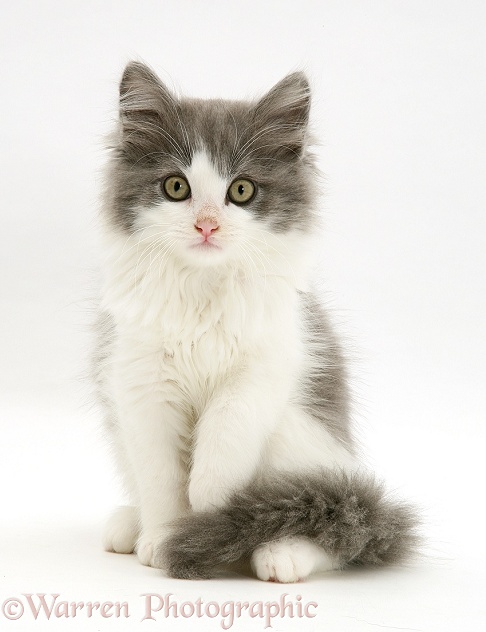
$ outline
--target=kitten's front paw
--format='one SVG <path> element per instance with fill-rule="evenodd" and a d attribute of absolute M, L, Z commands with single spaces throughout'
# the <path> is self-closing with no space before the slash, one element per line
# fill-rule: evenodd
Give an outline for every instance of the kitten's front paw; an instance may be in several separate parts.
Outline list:
<path fill-rule="evenodd" d="M 152 562 L 154 547 L 154 542 L 153 538 L 149 537 L 141 537 L 137 544 L 137 555 L 139 560 L 141 564 L 147 566 L 151 566 Z"/>
<path fill-rule="evenodd" d="M 104 549 L 112 552 L 128 554 L 134 551 L 139 532 L 138 515 L 137 507 L 127 506 L 123 506 L 118 508 L 110 517 L 105 527 L 102 540 Z"/>
<path fill-rule="evenodd" d="M 136 546 L 136 550 L 138 558 L 141 564 L 157 568 L 162 568 L 163 552 L 165 548 L 165 542 L 169 535 L 169 530 L 164 529 L 156 534 L 142 534 Z"/>
<path fill-rule="evenodd" d="M 306 578 L 315 570 L 331 570 L 337 567 L 329 555 L 322 549 L 313 543 L 303 538 L 288 538 L 260 545 L 254 550 L 251 560 L 251 565 L 258 578 L 264 581 L 272 581 L 284 583 L 290 583 L 297 582 Z"/>

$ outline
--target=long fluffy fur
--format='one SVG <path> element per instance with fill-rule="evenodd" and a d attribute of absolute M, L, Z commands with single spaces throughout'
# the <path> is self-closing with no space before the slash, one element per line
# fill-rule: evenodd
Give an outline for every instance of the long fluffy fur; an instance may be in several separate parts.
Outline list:
<path fill-rule="evenodd" d="M 173 95 L 147 67 L 134 62 L 125 69 L 120 88 L 120 121 L 116 130 L 103 203 L 106 262 L 94 375 L 117 460 L 132 507 L 114 512 L 104 535 L 105 549 L 124 553 L 136 550 L 141 563 L 164 568 L 174 577 L 209 577 L 219 565 L 250 557 L 258 578 L 292 582 L 316 571 L 354 564 L 383 564 L 404 560 L 415 544 L 413 510 L 392 500 L 370 475 L 362 474 L 351 428 L 346 370 L 340 344 L 309 283 L 317 216 L 316 164 L 309 145 L 310 88 L 303 73 L 290 74 L 256 102 L 188 99 Z M 255 182 L 255 195 L 245 205 L 231 202 L 227 187 L 243 176 Z M 187 180 L 192 195 L 177 203 L 163 194 L 163 181 L 175 174 Z M 210 221 L 215 225 L 209 248 L 203 247 L 198 223 Z M 295 573 L 286 573 L 285 564 L 290 558 Z"/>
<path fill-rule="evenodd" d="M 175 524 L 172 537 L 167 542 L 159 564 L 174 578 L 199 579 L 211 577 L 218 566 L 235 562 L 249 557 L 255 548 L 265 542 L 297 536 L 308 538 L 320 546 L 335 559 L 341 567 L 348 565 L 382 565 L 400 563 L 410 558 L 418 542 L 416 531 L 418 521 L 416 513 L 411 506 L 395 500 L 386 494 L 383 484 L 376 481 L 372 475 L 356 473 L 350 475 L 339 471 L 323 470 L 310 476 L 282 475 L 254 483 L 242 492 L 234 494 L 228 506 L 218 511 L 200 513 L 185 517 Z"/>

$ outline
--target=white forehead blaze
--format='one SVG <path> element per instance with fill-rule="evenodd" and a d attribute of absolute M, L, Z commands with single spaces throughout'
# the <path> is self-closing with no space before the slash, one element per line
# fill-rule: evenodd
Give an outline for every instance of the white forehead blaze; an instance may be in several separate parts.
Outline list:
<path fill-rule="evenodd" d="M 218 172 L 207 152 L 203 150 L 194 153 L 190 167 L 186 171 L 186 175 L 191 188 L 191 192 L 193 204 L 197 206 L 204 205 L 213 205 L 219 208 L 224 207 L 228 183 Z"/>

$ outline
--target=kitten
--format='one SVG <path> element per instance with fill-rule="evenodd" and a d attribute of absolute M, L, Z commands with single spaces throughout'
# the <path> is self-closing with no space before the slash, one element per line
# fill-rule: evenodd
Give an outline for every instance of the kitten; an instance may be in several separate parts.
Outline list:
<path fill-rule="evenodd" d="M 309 288 L 310 256 L 318 222 L 316 207 L 316 168 L 309 144 L 310 87 L 303 73 L 291 73 L 256 102 L 176 98 L 143 63 L 129 63 L 120 83 L 120 116 L 107 175 L 103 211 L 106 251 L 105 280 L 96 364 L 96 379 L 116 457 L 132 506 L 119 508 L 108 522 L 104 536 L 104 549 L 127 554 L 135 550 L 141 563 L 164 569 L 171 576 L 183 578 L 210 577 L 219 566 L 249 559 L 257 578 L 282 582 L 298 581 L 313 572 L 341 568 L 351 563 L 375 565 L 402 561 L 414 547 L 415 516 L 407 506 L 390 500 L 372 476 L 362 473 L 350 427 L 346 373 L 340 346 L 317 299 Z"/>

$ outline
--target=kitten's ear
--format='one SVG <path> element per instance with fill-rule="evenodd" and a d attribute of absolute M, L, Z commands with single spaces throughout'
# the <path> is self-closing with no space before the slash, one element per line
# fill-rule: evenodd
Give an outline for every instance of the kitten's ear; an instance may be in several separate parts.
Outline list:
<path fill-rule="evenodd" d="M 301 155 L 305 145 L 307 127 L 309 118 L 311 95 L 309 83 L 303 72 L 295 72 L 288 75 L 278 83 L 262 98 L 257 103 L 255 109 L 255 117 L 259 125 L 273 129 L 275 143 L 281 142 L 285 148 L 295 155 Z"/>
<path fill-rule="evenodd" d="M 165 148 L 169 135 L 167 131 L 173 129 L 174 123 L 177 118 L 177 100 L 151 69 L 139 62 L 130 62 L 125 69 L 120 84 L 120 140 L 119 149 L 124 157 L 130 161 L 139 163 L 155 159 L 156 153 L 170 148 Z"/>
<path fill-rule="evenodd" d="M 160 115 L 167 106 L 173 107 L 175 102 L 175 98 L 168 89 L 151 69 L 142 63 L 133 61 L 128 64 L 123 73 L 119 88 L 120 96 L 120 112 L 121 116 L 129 116 L 135 113 L 152 112 Z"/>

